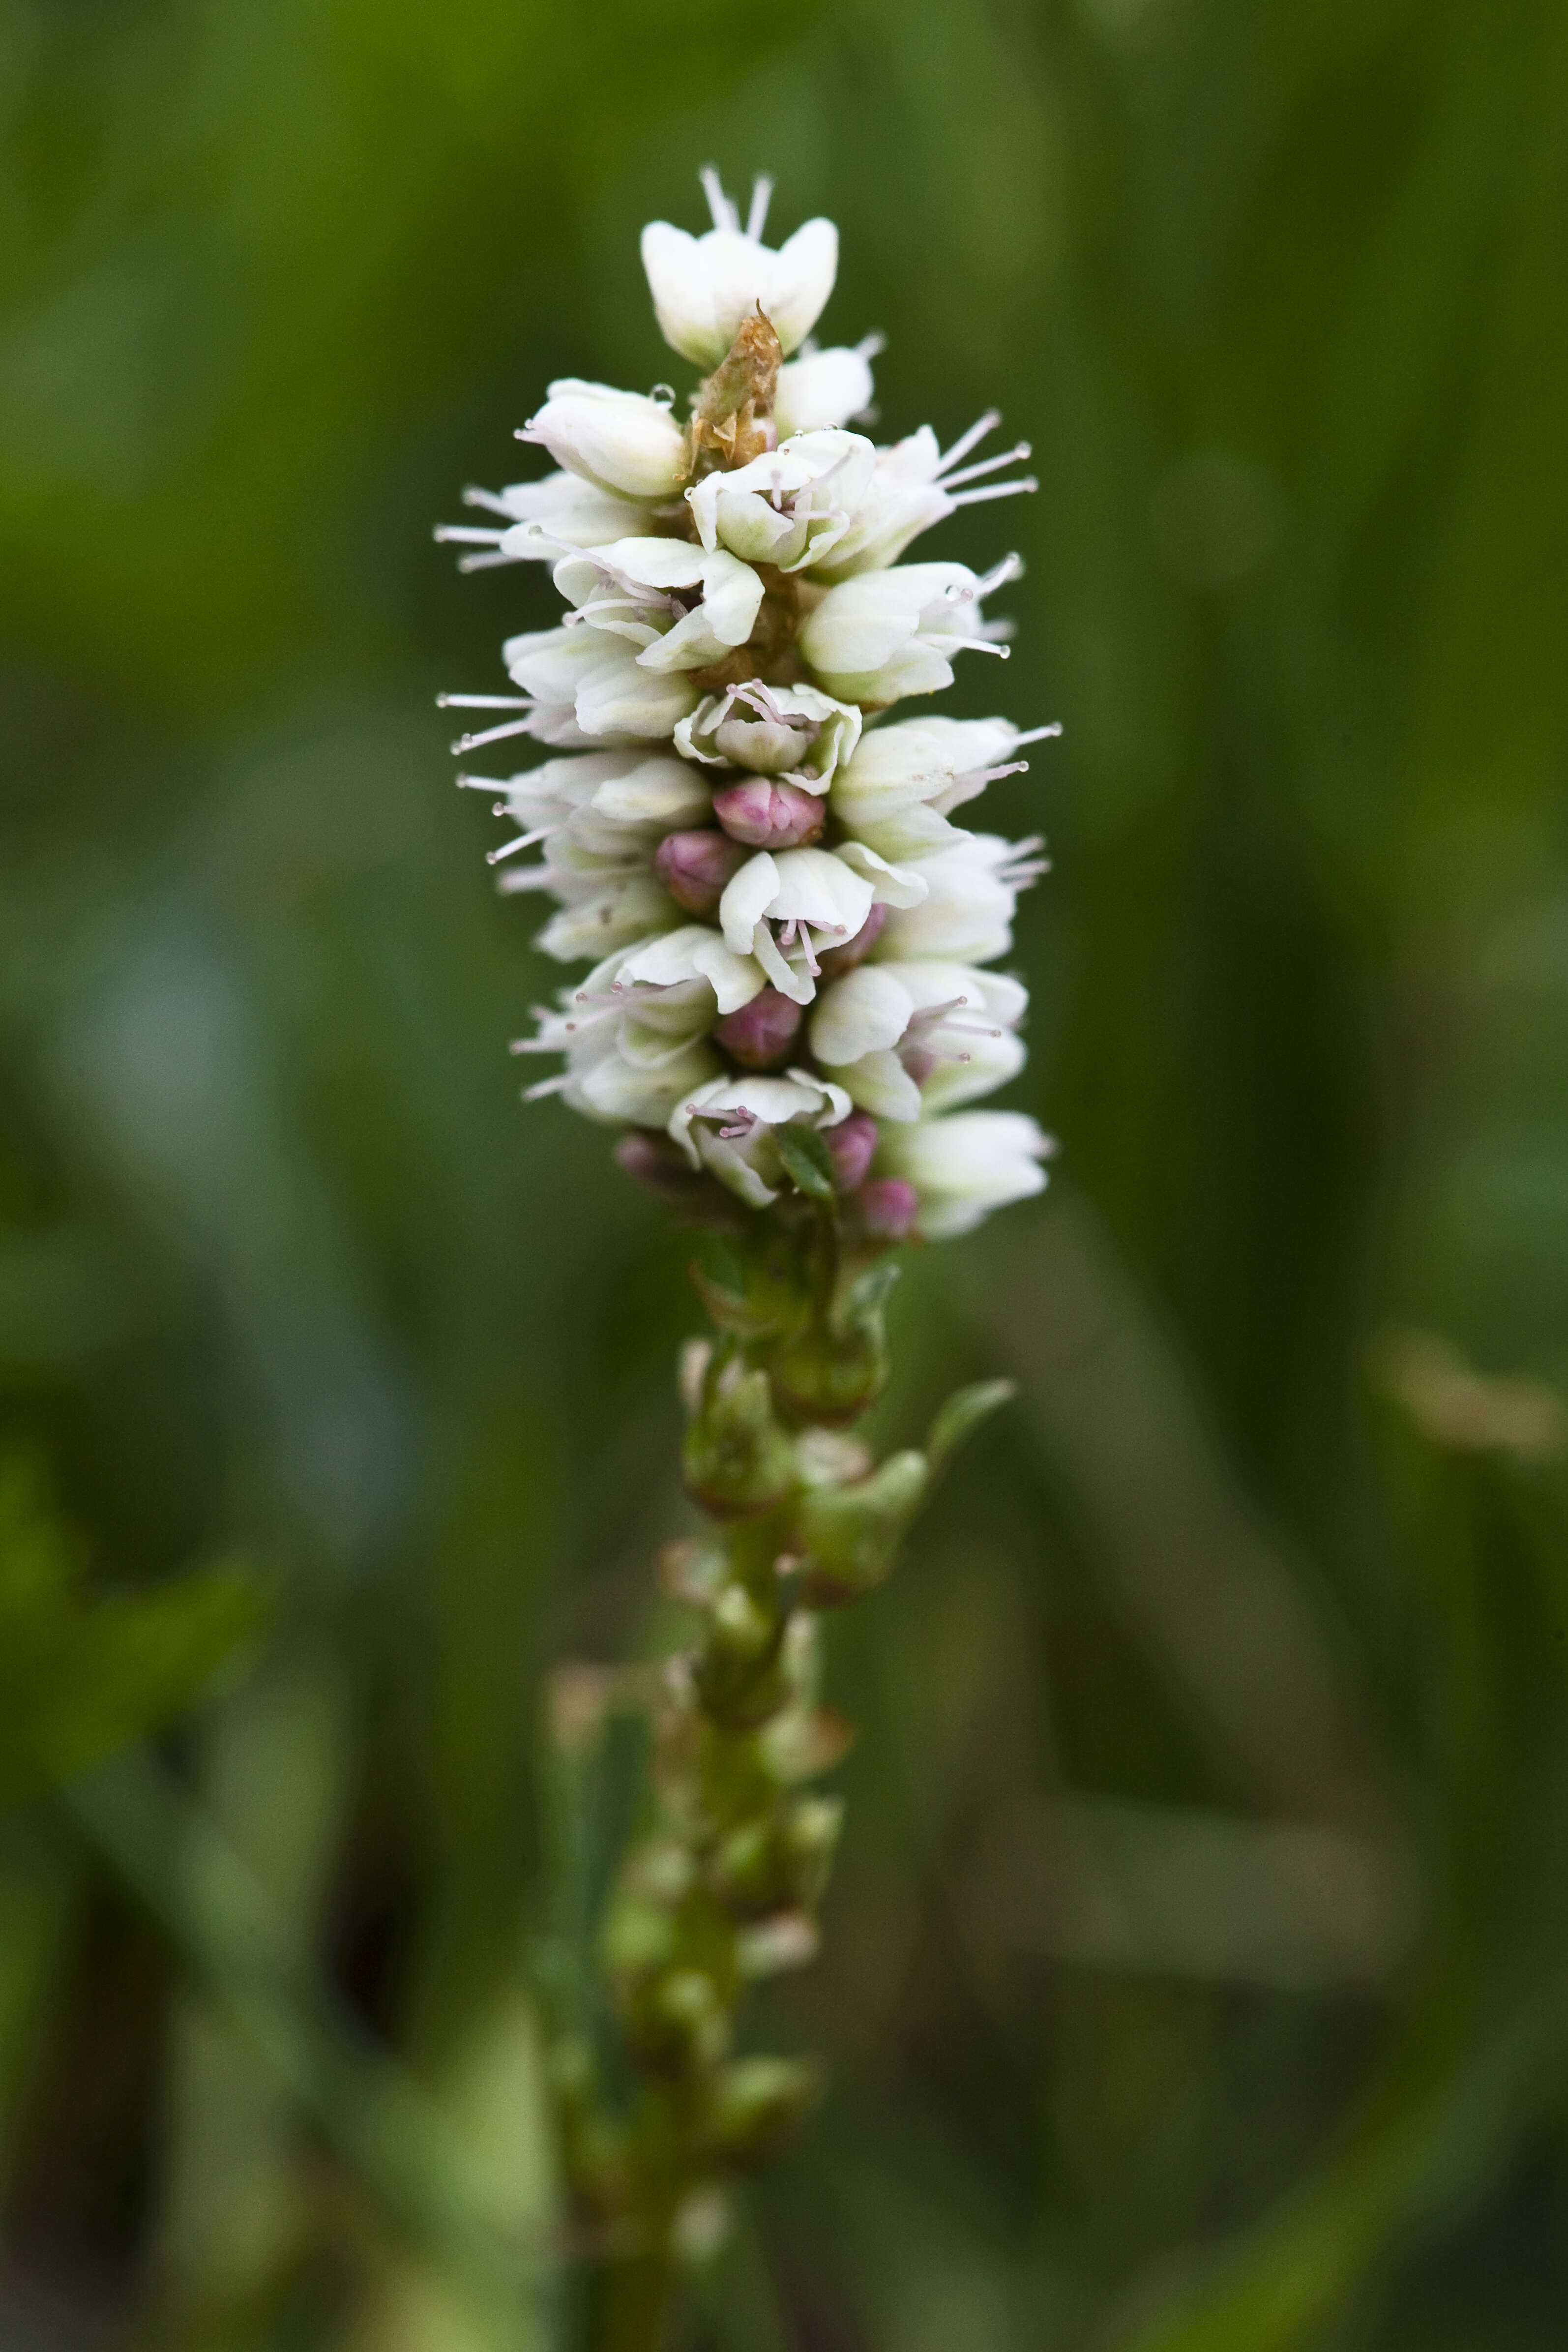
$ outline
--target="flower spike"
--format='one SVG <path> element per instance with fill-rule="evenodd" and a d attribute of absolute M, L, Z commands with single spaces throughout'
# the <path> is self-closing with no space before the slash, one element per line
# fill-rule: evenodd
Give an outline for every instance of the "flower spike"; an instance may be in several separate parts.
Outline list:
<path fill-rule="evenodd" d="M 942 1456 L 1000 1391 L 995 1383 L 953 1399 L 927 1446 L 882 1462 L 848 1432 L 884 1384 L 894 1246 L 951 1238 L 1044 1188 L 1051 1143 L 1026 1112 L 977 1107 L 1023 1068 L 1027 989 L 994 965 L 1010 951 L 1018 898 L 1048 870 L 1041 840 L 969 829 L 968 806 L 1061 729 L 932 712 L 962 652 L 1009 658 L 1011 625 L 984 606 L 1024 570 L 1016 553 L 978 572 L 953 560 L 906 560 L 915 541 L 958 509 L 1033 491 L 1028 441 L 980 455 L 1001 415 L 989 409 L 945 447 L 929 425 L 888 445 L 872 438 L 875 336 L 819 351 L 810 340 L 835 287 L 839 232 L 822 217 L 767 246 L 772 179 L 758 175 L 743 213 L 711 167 L 700 174 L 712 226 L 647 225 L 641 251 L 659 331 L 703 376 L 687 399 L 559 378 L 518 434 L 549 465 L 538 479 L 462 494 L 487 520 L 438 528 L 464 570 L 545 563 L 565 609 L 556 627 L 519 631 L 501 649 L 507 691 L 444 694 L 440 706 L 477 715 L 455 752 L 516 741 L 528 757 L 512 776 L 458 775 L 508 827 L 486 856 L 499 893 L 549 903 L 538 950 L 579 971 L 509 1051 L 559 1063 L 524 1092 L 618 1131 L 616 1163 L 716 1249 L 693 1276 L 715 1333 L 683 1354 L 683 1479 L 708 1532 L 664 1550 L 660 1580 L 691 1622 L 688 1639 L 644 1684 L 653 1760 L 645 1826 L 626 1852 L 600 1934 L 610 1999 L 560 2002 L 551 2048 L 569 2242 L 601 2274 L 584 2309 L 644 2315 L 616 2352 L 664 2352 L 676 2277 L 723 2235 L 726 2184 L 800 2125 L 817 2090 L 809 2063 L 731 2054 L 749 1979 L 810 1961 L 841 1807 L 803 1785 L 842 1757 L 851 1730 L 817 1698 L 821 1617 L 880 1586 Z M 583 1739 L 580 1669 L 557 1736 Z M 597 2040 L 619 2042 L 601 2082 Z"/>

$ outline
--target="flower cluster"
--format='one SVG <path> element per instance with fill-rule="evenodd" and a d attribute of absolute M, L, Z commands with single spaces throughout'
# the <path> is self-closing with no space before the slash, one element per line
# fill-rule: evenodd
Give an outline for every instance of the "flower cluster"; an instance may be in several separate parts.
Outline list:
<path fill-rule="evenodd" d="M 1022 985 L 986 967 L 1009 951 L 1016 895 L 1042 870 L 1038 845 L 963 829 L 953 818 L 994 779 L 1020 770 L 1019 748 L 1057 730 L 884 713 L 949 685 L 960 652 L 1006 656 L 1006 624 L 985 618 L 985 601 L 1020 569 L 1012 556 L 980 575 L 958 562 L 901 562 L 915 537 L 964 505 L 1034 488 L 997 475 L 1029 451 L 971 459 L 998 419 L 988 414 L 945 452 L 930 427 L 885 447 L 853 427 L 870 407 L 875 341 L 818 351 L 808 340 L 835 281 L 838 234 L 826 219 L 810 220 L 776 251 L 762 244 L 768 184 L 758 182 L 747 225 L 708 173 L 713 228 L 697 238 L 661 221 L 643 231 L 643 257 L 661 331 L 678 353 L 710 371 L 681 425 L 671 396 L 562 379 L 521 433 L 556 465 L 541 480 L 466 497 L 496 520 L 440 533 L 468 544 L 466 567 L 545 561 L 569 609 L 561 626 L 513 636 L 503 651 L 515 695 L 444 698 L 497 716 L 455 744 L 459 755 L 527 737 L 553 755 L 510 778 L 463 775 L 519 828 L 492 856 L 505 891 L 544 890 L 557 907 L 538 939 L 546 954 L 594 966 L 516 1050 L 562 1055 L 564 1068 L 528 1090 L 631 1130 L 617 1156 L 656 1189 L 718 1182 L 757 1210 L 816 1168 L 867 1241 L 964 1233 L 994 1207 L 1040 1189 L 1046 1142 L 1027 1115 L 967 1108 L 1021 1067 Z"/>

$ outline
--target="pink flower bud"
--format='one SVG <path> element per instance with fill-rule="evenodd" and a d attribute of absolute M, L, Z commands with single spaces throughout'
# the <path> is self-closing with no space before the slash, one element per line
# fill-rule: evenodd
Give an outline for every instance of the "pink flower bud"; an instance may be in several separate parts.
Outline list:
<path fill-rule="evenodd" d="M 803 845 L 815 840 L 821 833 L 825 820 L 824 802 L 798 786 L 755 777 L 716 793 L 714 803 L 715 813 L 728 836 L 755 849 L 779 850 Z"/>
<path fill-rule="evenodd" d="M 655 874 L 670 896 L 685 910 L 700 917 L 715 913 L 726 886 L 745 861 L 745 851 L 723 834 L 707 829 L 672 833 L 660 844 L 653 861 Z"/>
<path fill-rule="evenodd" d="M 666 1136 L 633 1128 L 617 1140 L 612 1155 L 623 1172 L 657 1197 L 670 1200 L 681 1190 L 691 1190 L 692 1172 L 680 1151 Z"/>
<path fill-rule="evenodd" d="M 664 1135 L 634 1127 L 622 1135 L 612 1148 L 612 1157 L 622 1171 L 644 1191 L 666 1205 L 680 1210 L 688 1220 L 717 1227 L 733 1227 L 737 1220 L 738 1202 L 710 1175 L 692 1171 L 683 1152 Z"/>
<path fill-rule="evenodd" d="M 719 1021 L 712 1033 L 716 1044 L 743 1068 L 766 1072 L 784 1066 L 804 1016 L 803 1008 L 769 986 L 737 1011 Z"/>
<path fill-rule="evenodd" d="M 824 981 L 841 977 L 859 965 L 873 947 L 883 927 L 888 910 L 884 904 L 873 904 L 859 932 L 847 941 L 820 952 L 820 963 Z"/>
<path fill-rule="evenodd" d="M 918 1211 L 918 1197 L 914 1186 L 901 1178 L 874 1179 L 863 1184 L 854 1199 L 863 1232 L 881 1240 L 896 1241 L 905 1238 L 912 1228 Z"/>
<path fill-rule="evenodd" d="M 877 1129 L 874 1119 L 867 1113 L 858 1112 L 821 1132 L 832 1163 L 836 1189 L 848 1193 L 861 1185 L 876 1148 Z"/>

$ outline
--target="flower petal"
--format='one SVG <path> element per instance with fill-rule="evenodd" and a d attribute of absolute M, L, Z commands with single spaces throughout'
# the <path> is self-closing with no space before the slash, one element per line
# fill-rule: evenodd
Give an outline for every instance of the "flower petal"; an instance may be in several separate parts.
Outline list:
<path fill-rule="evenodd" d="M 754 936 L 779 888 L 779 866 L 768 852 L 761 852 L 740 868 L 727 886 L 720 901 L 719 917 L 726 944 L 737 955 L 750 952 Z"/>
<path fill-rule="evenodd" d="M 863 1055 L 895 1046 L 904 1034 L 915 1007 L 910 992 L 896 977 L 877 965 L 862 965 L 827 988 L 811 1017 L 810 1033 L 812 1053 L 826 1066 L 857 1063 Z"/>

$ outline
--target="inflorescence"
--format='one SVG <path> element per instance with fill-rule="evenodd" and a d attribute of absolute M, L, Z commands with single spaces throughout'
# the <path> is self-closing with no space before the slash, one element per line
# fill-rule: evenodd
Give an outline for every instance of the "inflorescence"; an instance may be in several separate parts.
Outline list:
<path fill-rule="evenodd" d="M 1055 727 L 886 714 L 949 685 L 959 652 L 1007 656 L 1007 624 L 984 617 L 984 602 L 1022 568 L 1012 555 L 979 575 L 957 562 L 901 562 L 915 537 L 961 507 L 1034 488 L 1004 470 L 1030 451 L 972 457 L 999 419 L 988 413 L 944 453 L 930 426 L 883 447 L 863 433 L 878 340 L 818 351 L 808 339 L 834 286 L 838 232 L 825 218 L 810 221 L 776 251 L 762 244 L 769 183 L 758 180 L 747 223 L 708 172 L 712 229 L 697 237 L 660 221 L 643 230 L 642 252 L 661 331 L 706 376 L 682 425 L 666 387 L 647 395 L 561 379 L 518 436 L 546 450 L 559 468 L 535 482 L 465 494 L 494 523 L 444 528 L 468 569 L 544 561 L 570 609 L 561 626 L 512 636 L 503 653 L 516 695 L 450 695 L 446 704 L 496 715 L 454 746 L 461 757 L 524 737 L 556 755 L 511 777 L 462 775 L 518 828 L 492 856 L 503 892 L 544 891 L 557 905 L 537 942 L 552 958 L 594 963 L 515 1051 L 562 1056 L 563 1068 L 528 1089 L 625 1129 L 616 1155 L 632 1175 L 701 1214 L 704 1199 L 762 1211 L 821 1170 L 849 1236 L 873 1248 L 914 1232 L 936 1239 L 968 1231 L 994 1207 L 1040 1190 L 1048 1140 L 1025 1113 L 967 1108 L 1018 1074 L 1026 989 L 988 966 L 1009 950 L 1016 895 L 1043 870 L 1039 844 L 966 830 L 953 817 Z"/>

